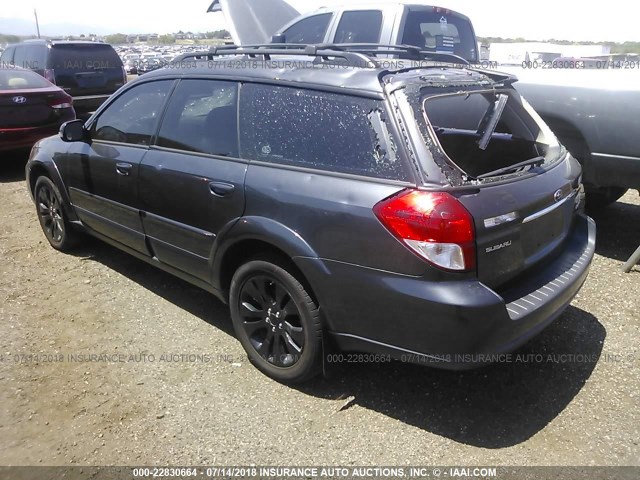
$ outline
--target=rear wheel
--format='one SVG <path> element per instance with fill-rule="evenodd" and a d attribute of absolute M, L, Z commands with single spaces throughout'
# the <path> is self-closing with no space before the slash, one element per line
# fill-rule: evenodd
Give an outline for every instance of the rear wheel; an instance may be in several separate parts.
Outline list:
<path fill-rule="evenodd" d="M 586 207 L 591 210 L 603 208 L 615 202 L 623 196 L 627 192 L 627 188 L 617 187 L 598 187 L 600 188 L 586 186 Z"/>
<path fill-rule="evenodd" d="M 68 220 L 62 203 L 62 199 L 59 190 L 49 178 L 42 176 L 37 181 L 34 190 L 34 197 L 39 221 L 42 229 L 47 239 L 53 248 L 62 251 L 68 251 L 78 244 L 79 237 L 79 233 L 74 230 Z"/>
<path fill-rule="evenodd" d="M 278 381 L 289 383 L 301 382 L 314 376 L 321 370 L 322 332 L 319 309 L 307 290 L 298 279 L 276 261 L 260 260 L 253 260 L 241 266 L 233 276 L 230 289 L 230 304 L 232 320 L 236 334 L 252 363 L 266 375 Z"/>

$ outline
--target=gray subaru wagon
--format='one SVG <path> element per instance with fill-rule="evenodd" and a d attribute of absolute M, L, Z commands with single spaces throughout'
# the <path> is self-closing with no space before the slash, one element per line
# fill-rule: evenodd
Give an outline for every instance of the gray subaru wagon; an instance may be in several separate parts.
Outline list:
<path fill-rule="evenodd" d="M 269 46 L 223 48 L 183 56 L 169 67 L 148 74 L 118 90 L 87 122 L 68 122 L 58 136 L 40 141 L 33 149 L 27 167 L 27 180 L 44 233 L 53 247 L 67 252 L 87 233 L 206 290 L 229 304 L 236 335 L 257 369 L 282 382 L 298 382 L 316 375 L 332 352 L 361 352 L 363 358 L 402 360 L 453 369 L 476 367 L 520 346 L 560 316 L 584 283 L 594 254 L 595 223 L 583 213 L 584 198 L 580 166 L 513 87 L 516 77 L 442 62 L 438 55 L 409 47 Z"/>

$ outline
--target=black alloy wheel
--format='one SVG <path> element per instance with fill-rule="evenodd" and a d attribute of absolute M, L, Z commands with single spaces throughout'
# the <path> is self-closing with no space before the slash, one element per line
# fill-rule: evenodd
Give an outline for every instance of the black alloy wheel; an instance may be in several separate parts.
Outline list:
<path fill-rule="evenodd" d="M 73 229 L 67 220 L 59 191 L 53 182 L 48 177 L 41 177 L 37 180 L 34 192 L 34 197 L 39 221 L 43 231 L 47 239 L 53 248 L 62 251 L 67 251 L 77 244 L 78 237 L 78 233 Z"/>
<path fill-rule="evenodd" d="M 320 365 L 321 344 L 322 332 L 318 308 L 302 284 L 283 267 L 267 261 L 258 260 L 249 262 L 238 269 L 232 281 L 230 296 L 231 311 L 235 332 L 253 364 L 267 375 L 279 381 L 288 382 L 297 382 L 305 380 L 316 374 Z"/>

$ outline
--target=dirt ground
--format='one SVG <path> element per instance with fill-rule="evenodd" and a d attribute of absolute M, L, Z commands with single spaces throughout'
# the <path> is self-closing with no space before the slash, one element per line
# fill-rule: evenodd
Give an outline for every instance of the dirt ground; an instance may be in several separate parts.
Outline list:
<path fill-rule="evenodd" d="M 234 338 L 227 308 L 208 294 L 98 241 L 89 241 L 72 256 L 51 250 L 42 233 L 24 183 L 24 154 L 0 160 L 0 411 L 0 465 L 561 465 L 640 465 L 640 299 L 640 267 L 625 275 L 619 268 L 640 243 L 640 198 L 635 191 L 595 216 L 599 226 L 597 256 L 584 289 L 561 318 L 518 352 L 526 361 L 499 364 L 467 373 L 450 373 L 406 364 L 344 364 L 332 367 L 327 377 L 295 389 L 267 379 L 248 363 L 238 341 Z"/>

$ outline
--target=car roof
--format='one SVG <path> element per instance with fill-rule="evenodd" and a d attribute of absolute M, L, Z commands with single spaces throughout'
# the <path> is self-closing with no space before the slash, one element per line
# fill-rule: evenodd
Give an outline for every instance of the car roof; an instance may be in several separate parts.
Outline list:
<path fill-rule="evenodd" d="M 384 61 L 382 65 L 365 68 L 340 64 L 314 64 L 312 58 L 273 59 L 266 62 L 244 56 L 240 57 L 206 61 L 199 60 L 180 67 L 180 59 L 165 68 L 146 74 L 143 79 L 179 77 L 183 78 L 204 77 L 265 82 L 289 85 L 348 90 L 352 93 L 366 93 L 381 96 L 384 92 L 382 79 L 398 88 L 406 84 L 423 83 L 427 86 L 441 87 L 451 85 L 489 85 L 506 79 L 499 75 L 492 78 L 491 74 L 470 68 L 462 68 L 455 66 L 442 66 L 407 68 L 407 61 L 394 60 Z"/>

